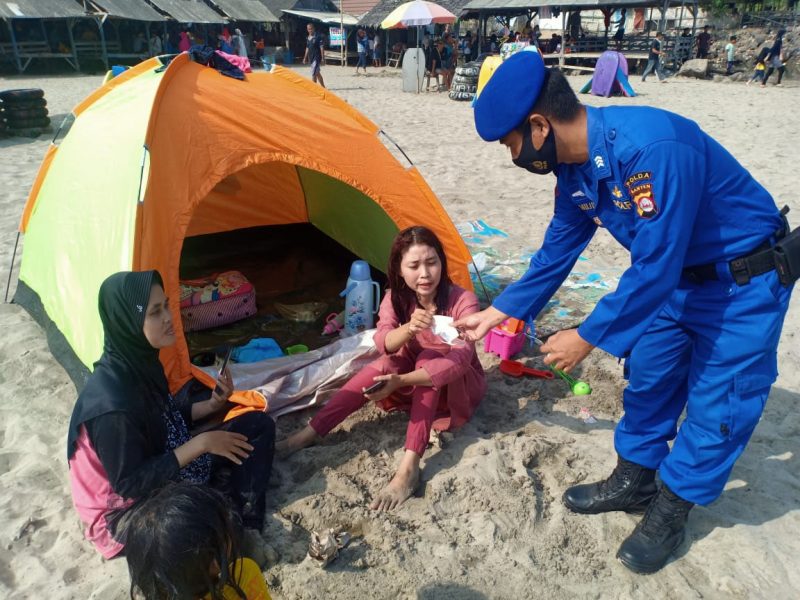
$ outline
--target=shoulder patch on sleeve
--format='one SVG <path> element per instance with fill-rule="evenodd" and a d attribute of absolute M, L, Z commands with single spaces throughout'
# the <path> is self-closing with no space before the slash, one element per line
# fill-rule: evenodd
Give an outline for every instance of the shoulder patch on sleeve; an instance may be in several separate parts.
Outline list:
<path fill-rule="evenodd" d="M 640 217 L 649 219 L 658 214 L 658 210 L 655 197 L 653 192 L 652 173 L 648 171 L 642 171 L 634 174 L 626 180 L 625 184 L 628 189 L 629 194 L 637 208 L 637 212 Z"/>

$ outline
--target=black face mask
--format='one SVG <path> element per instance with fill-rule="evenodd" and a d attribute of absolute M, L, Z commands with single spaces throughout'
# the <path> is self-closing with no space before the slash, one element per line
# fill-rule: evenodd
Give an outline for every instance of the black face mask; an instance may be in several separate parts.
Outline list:
<path fill-rule="evenodd" d="M 531 132 L 531 123 L 527 118 L 522 129 L 522 147 L 519 156 L 512 162 L 517 166 L 525 169 L 533 173 L 543 175 L 552 172 L 557 173 L 557 160 L 555 139 L 552 126 L 550 126 L 548 134 L 543 143 L 542 147 L 538 150 L 534 147 Z"/>

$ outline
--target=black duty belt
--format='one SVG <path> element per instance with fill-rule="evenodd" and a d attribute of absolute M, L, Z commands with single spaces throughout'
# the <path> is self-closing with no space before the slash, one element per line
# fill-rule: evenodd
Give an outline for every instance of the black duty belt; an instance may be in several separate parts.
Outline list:
<path fill-rule="evenodd" d="M 771 241 L 766 241 L 746 255 L 729 261 L 728 266 L 733 278 L 738 285 L 745 285 L 749 283 L 752 277 L 763 274 L 776 268 Z M 711 263 L 684 268 L 682 273 L 688 280 L 694 283 L 701 283 L 705 281 L 719 280 L 716 263 Z"/>

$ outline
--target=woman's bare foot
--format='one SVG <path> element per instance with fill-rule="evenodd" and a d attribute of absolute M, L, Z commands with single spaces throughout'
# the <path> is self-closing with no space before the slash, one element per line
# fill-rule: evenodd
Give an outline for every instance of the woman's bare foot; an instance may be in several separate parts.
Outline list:
<path fill-rule="evenodd" d="M 275 450 L 279 457 L 284 458 L 289 456 L 299 450 L 319 442 L 321 438 L 312 427 L 306 426 L 300 431 L 292 435 L 287 438 L 276 443 Z"/>
<path fill-rule="evenodd" d="M 420 456 L 410 450 L 406 450 L 404 457 L 394 476 L 387 486 L 380 492 L 370 506 L 373 510 L 386 511 L 393 510 L 406 501 L 414 492 L 419 484 L 420 474 L 419 464 Z"/>

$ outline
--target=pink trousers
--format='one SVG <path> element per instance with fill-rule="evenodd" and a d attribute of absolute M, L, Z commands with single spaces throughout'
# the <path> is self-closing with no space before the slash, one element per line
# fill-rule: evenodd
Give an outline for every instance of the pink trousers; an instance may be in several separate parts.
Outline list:
<path fill-rule="evenodd" d="M 427 361 L 441 357 L 440 353 L 430 350 L 423 350 L 415 360 L 394 354 L 384 361 L 385 366 L 384 370 L 379 370 L 374 363 L 364 368 L 346 383 L 311 420 L 310 425 L 318 435 L 323 437 L 354 412 L 362 407 L 369 401 L 362 393 L 362 389 L 374 384 L 374 376 L 393 373 L 402 374 L 421 368 Z M 423 455 L 428 443 L 433 422 L 439 408 L 440 391 L 428 386 L 417 386 L 400 390 L 401 396 L 410 395 L 410 419 L 406 433 L 405 449 L 413 451 L 419 456 Z"/>

